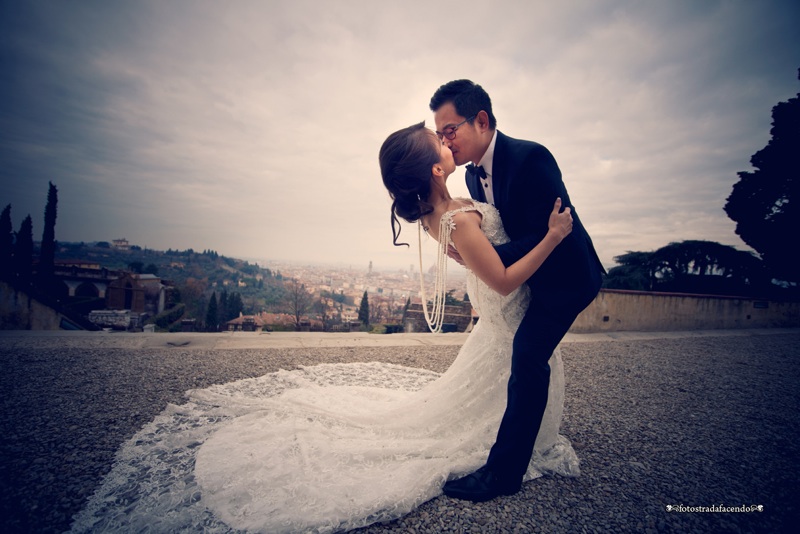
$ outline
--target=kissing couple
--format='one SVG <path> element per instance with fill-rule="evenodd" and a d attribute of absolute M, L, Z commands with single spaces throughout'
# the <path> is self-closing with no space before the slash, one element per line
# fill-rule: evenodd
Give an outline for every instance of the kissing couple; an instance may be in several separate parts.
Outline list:
<path fill-rule="evenodd" d="M 481 316 L 450 367 L 443 374 L 378 362 L 315 365 L 187 392 L 189 403 L 168 408 L 122 447 L 114 467 L 73 525 L 73 531 L 160 529 L 265 532 L 337 532 L 395 519 L 437 496 L 480 502 L 520 492 L 523 482 L 545 475 L 578 476 L 580 463 L 568 439 L 559 433 L 564 400 L 564 377 L 559 344 L 577 316 L 598 294 L 604 269 L 568 195 L 555 159 L 543 145 L 509 137 L 497 130 L 489 94 L 470 80 L 455 80 L 438 87 L 430 101 L 436 131 L 417 124 L 388 135 L 379 152 L 380 173 L 391 200 L 392 240 L 399 246 L 400 217 L 438 242 L 439 277 L 429 313 L 427 295 L 422 301 L 431 330 L 439 330 L 443 320 L 447 256 L 455 259 L 468 269 L 468 295 Z M 467 164 L 466 179 L 472 199 L 451 198 L 446 181 L 459 165 Z"/>

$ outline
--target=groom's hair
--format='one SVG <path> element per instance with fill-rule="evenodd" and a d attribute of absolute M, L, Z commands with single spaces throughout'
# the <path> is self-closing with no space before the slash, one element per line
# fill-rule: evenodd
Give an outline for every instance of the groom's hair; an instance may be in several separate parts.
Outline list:
<path fill-rule="evenodd" d="M 430 101 L 429 108 L 434 112 L 447 103 L 452 103 L 457 113 L 464 118 L 474 117 L 479 111 L 485 111 L 489 119 L 489 128 L 496 129 L 496 120 L 492 110 L 491 100 L 487 92 L 479 85 L 467 79 L 461 79 L 448 82 L 437 89 Z M 470 124 L 475 120 L 473 118 Z"/>

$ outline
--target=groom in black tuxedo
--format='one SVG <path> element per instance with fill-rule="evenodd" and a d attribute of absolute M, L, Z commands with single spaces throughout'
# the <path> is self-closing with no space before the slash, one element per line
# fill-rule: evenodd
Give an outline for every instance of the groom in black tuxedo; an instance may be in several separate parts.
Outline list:
<path fill-rule="evenodd" d="M 547 402 L 550 371 L 548 360 L 578 315 L 597 296 L 604 270 L 566 190 L 557 162 L 545 147 L 533 142 L 510 138 L 497 130 L 489 96 L 480 86 L 468 80 L 456 80 L 441 86 L 430 100 L 438 136 L 450 147 L 457 165 L 468 163 L 466 182 L 473 199 L 493 204 L 497 208 L 511 243 L 495 247 L 506 267 L 515 262 L 542 240 L 548 230 L 548 220 L 556 198 L 562 198 L 562 209 L 570 206 L 573 219 L 573 230 L 559 245 L 539 269 L 527 282 L 531 290 L 530 304 L 514 337 L 511 373 L 508 385 L 507 405 L 497 437 L 484 467 L 466 477 L 445 483 L 444 492 L 447 496 L 479 502 L 518 492 L 527 469 Z"/>

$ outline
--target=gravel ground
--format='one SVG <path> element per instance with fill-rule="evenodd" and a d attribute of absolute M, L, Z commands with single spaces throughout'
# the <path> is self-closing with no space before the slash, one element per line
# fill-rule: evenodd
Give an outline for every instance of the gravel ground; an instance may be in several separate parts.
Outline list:
<path fill-rule="evenodd" d="M 800 332 L 749 335 L 573 342 L 563 344 L 567 391 L 562 433 L 571 439 L 582 463 L 579 478 L 546 477 L 525 484 L 521 493 L 480 504 L 466 503 L 442 496 L 426 503 L 411 514 L 393 522 L 358 530 L 362 533 L 411 532 L 681 532 L 786 532 L 800 521 L 797 465 L 800 455 Z M 458 346 L 209 349 L 175 346 L 148 347 L 140 343 L 103 342 L 107 338 L 0 335 L 0 532 L 63 532 L 69 528 L 72 515 L 80 510 L 111 466 L 118 447 L 170 403 L 183 404 L 186 390 L 321 362 L 380 361 L 444 371 L 456 356 Z M 691 512 L 690 507 L 764 506 L 761 512 Z"/>

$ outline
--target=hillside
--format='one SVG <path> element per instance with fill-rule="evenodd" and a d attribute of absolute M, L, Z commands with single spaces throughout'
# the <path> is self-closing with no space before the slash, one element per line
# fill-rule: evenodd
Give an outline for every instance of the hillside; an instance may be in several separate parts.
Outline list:
<path fill-rule="evenodd" d="M 95 243 L 59 243 L 56 255 L 56 263 L 78 261 L 98 264 L 102 268 L 156 274 L 167 284 L 177 287 L 188 308 L 193 309 L 192 300 L 206 301 L 215 292 L 239 293 L 242 298 L 245 313 L 264 310 L 270 310 L 279 305 L 285 294 L 282 275 L 243 260 L 227 257 L 210 250 L 199 252 L 190 249 L 182 251 L 176 250 L 161 251 L 132 246 L 126 249 L 114 247 L 105 242 Z M 205 302 L 199 302 L 194 314 L 200 314 Z"/>

